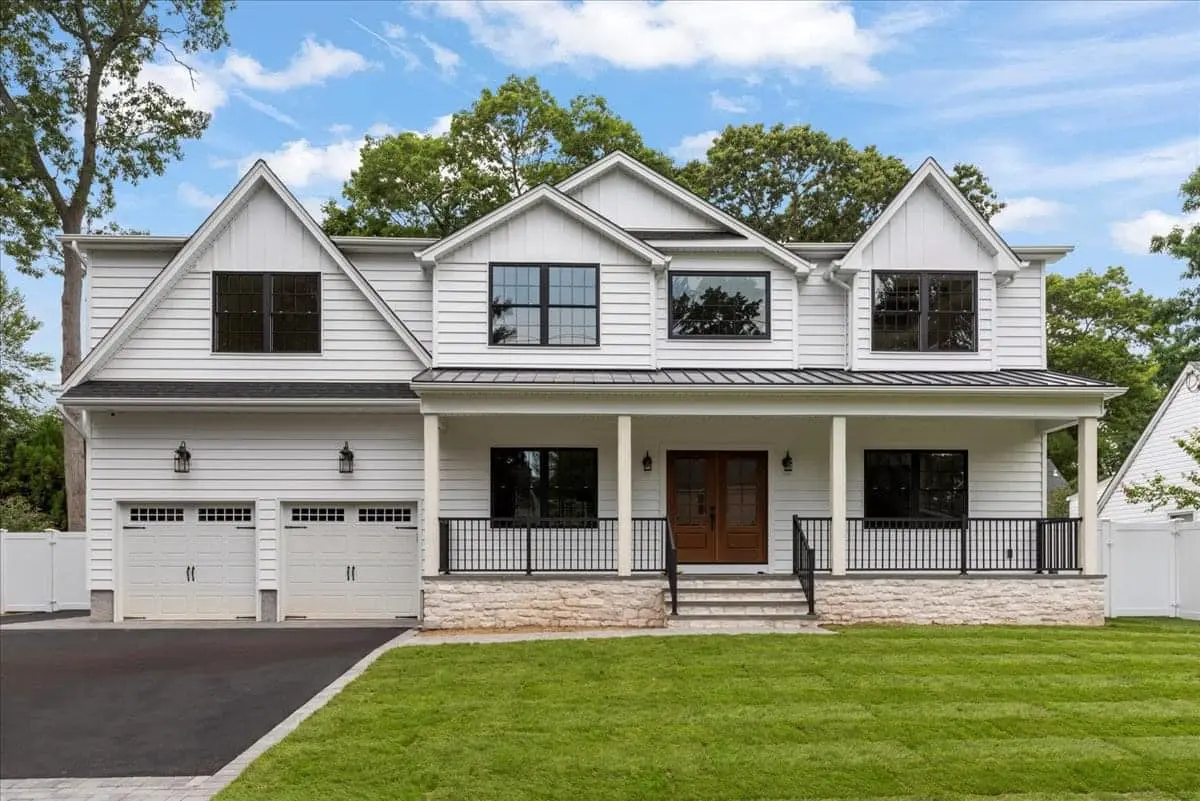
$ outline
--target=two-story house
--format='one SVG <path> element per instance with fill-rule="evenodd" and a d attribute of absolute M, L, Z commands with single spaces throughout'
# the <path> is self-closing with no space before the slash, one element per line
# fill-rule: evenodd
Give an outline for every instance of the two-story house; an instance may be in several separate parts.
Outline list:
<path fill-rule="evenodd" d="M 1010 247 L 929 160 L 860 239 L 852 243 L 776 243 L 622 153 L 614 153 L 554 187 L 541 185 L 445 239 L 328 237 L 263 162 L 257 163 L 191 236 L 75 236 L 66 243 L 85 254 L 88 272 L 87 356 L 62 387 L 60 403 L 81 411 L 87 442 L 91 597 L 95 618 L 422 618 L 429 626 L 793 624 L 812 612 L 827 620 L 1099 622 L 1104 609 L 1095 535 L 1097 421 L 1119 388 L 1046 370 L 1044 270 L 1070 247 Z M 1082 519 L 1050 520 L 1043 509 L 1047 432 L 1078 424 Z"/>

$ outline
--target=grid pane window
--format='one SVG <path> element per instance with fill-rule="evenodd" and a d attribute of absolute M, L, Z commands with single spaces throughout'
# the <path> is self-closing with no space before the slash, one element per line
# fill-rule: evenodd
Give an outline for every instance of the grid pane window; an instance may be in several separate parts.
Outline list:
<path fill-rule="evenodd" d="M 867 519 L 887 519 L 957 520 L 967 514 L 968 483 L 967 478 L 967 454 L 963 451 L 929 451 L 869 450 L 864 453 L 864 473 L 865 485 L 864 512 Z"/>
<path fill-rule="evenodd" d="M 878 351 L 917 352 L 930 351 L 973 352 L 977 347 L 977 286 L 975 273 L 875 272 L 873 276 L 872 349 Z"/>
<path fill-rule="evenodd" d="M 669 277 L 670 337 L 678 338 L 769 338 L 769 275 L 764 273 L 737 273 L 729 274 L 672 272 Z"/>
<path fill-rule="evenodd" d="M 588 520 L 597 516 L 598 463 L 596 450 L 583 448 L 493 448 L 491 452 L 491 514 L 497 518 L 511 518 L 522 521 L 551 520 Z"/>
<path fill-rule="evenodd" d="M 237 353 L 320 353 L 321 321 L 320 275 L 315 273 L 214 273 L 214 351 Z"/>
<path fill-rule="evenodd" d="M 496 345 L 548 345 L 585 346 L 598 344 L 598 267 L 591 265 L 515 265 L 493 264 L 491 268 L 491 314 L 490 343 Z"/>

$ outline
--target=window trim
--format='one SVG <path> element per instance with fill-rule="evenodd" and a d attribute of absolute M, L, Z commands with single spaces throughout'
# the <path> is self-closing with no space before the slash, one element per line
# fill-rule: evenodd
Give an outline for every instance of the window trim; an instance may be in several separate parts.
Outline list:
<path fill-rule="evenodd" d="M 324 287 L 323 274 L 319 271 L 243 271 L 222 270 L 211 272 L 211 336 L 210 347 L 211 355 L 222 357 L 310 357 L 323 355 L 324 335 Z M 218 350 L 218 275 L 257 275 L 263 277 L 263 325 L 264 349 L 260 351 Z M 318 349 L 310 351 L 276 351 L 272 349 L 272 321 L 273 299 L 272 278 L 276 275 L 299 276 L 310 276 L 316 278 L 317 284 L 318 308 L 317 316 L 318 328 Z"/>
<path fill-rule="evenodd" d="M 934 525 L 939 524 L 957 527 L 962 521 L 958 518 L 915 517 L 893 518 L 867 517 L 868 485 L 868 460 L 871 454 L 882 453 L 886 454 L 905 453 L 913 457 L 910 469 L 912 474 L 910 508 L 920 508 L 920 457 L 924 455 L 941 454 L 961 455 L 963 462 L 964 498 L 963 518 L 970 517 L 970 459 L 968 450 L 961 448 L 948 448 L 944 449 L 930 448 L 915 449 L 907 448 L 870 448 L 863 451 L 863 489 L 862 508 L 864 524 L 876 521 L 887 521 L 899 519 Z"/>
<path fill-rule="evenodd" d="M 966 270 L 907 270 L 885 269 L 871 271 L 869 315 L 869 331 L 870 353 L 884 355 L 921 353 L 921 354 L 952 357 L 967 354 L 978 354 L 980 350 L 980 313 L 979 294 L 980 284 L 978 271 Z M 928 307 L 928 278 L 933 275 L 944 275 L 960 277 L 970 276 L 972 279 L 974 302 L 972 341 L 973 345 L 972 349 L 943 350 L 927 348 L 928 327 L 930 311 Z M 920 275 L 920 286 L 919 295 L 921 307 L 918 312 L 918 347 L 914 349 L 876 349 L 874 339 L 875 328 L 874 326 L 876 289 L 878 277 L 885 274 L 892 275 Z"/>
<path fill-rule="evenodd" d="M 599 517 L 599 499 L 600 465 L 599 448 L 587 446 L 524 446 L 520 445 L 502 446 L 494 445 L 489 447 L 488 456 L 489 488 L 488 509 L 490 524 L 494 527 L 522 527 L 526 525 L 562 525 L 567 519 L 575 522 L 577 528 L 595 527 Z M 548 453 L 552 451 L 573 451 L 588 452 L 594 455 L 596 470 L 596 479 L 592 488 L 595 496 L 594 515 L 582 518 L 530 518 L 526 521 L 513 517 L 498 516 L 495 511 L 496 478 L 494 468 L 496 451 L 538 451 L 541 458 L 548 462 Z M 545 473 L 544 478 L 547 489 L 549 474 Z"/>
<path fill-rule="evenodd" d="M 753 341 L 757 342 L 770 341 L 772 337 L 771 296 L 771 271 L 704 270 L 690 269 L 667 270 L 666 279 L 667 330 L 668 339 L 683 341 Z M 672 280 L 673 276 L 726 277 L 764 277 L 764 298 L 766 306 L 764 316 L 765 331 L 761 334 L 753 335 L 698 335 L 676 334 L 674 330 L 675 316 L 673 306 Z"/>
<path fill-rule="evenodd" d="M 508 348 L 597 348 L 601 345 L 600 263 L 551 262 L 533 261 L 496 261 L 488 263 L 487 326 L 487 347 Z M 505 267 L 539 268 L 539 295 L 537 308 L 540 312 L 539 342 L 496 343 L 492 341 L 495 319 L 492 310 L 492 305 L 495 298 L 494 281 L 495 269 Z M 550 291 L 549 270 L 554 267 L 563 268 L 589 268 L 593 270 L 595 299 L 594 306 L 583 306 L 571 304 L 549 304 Z M 580 343 L 549 343 L 549 312 L 550 308 L 595 308 L 595 342 L 590 344 Z M 522 305 L 521 308 L 535 308 L 530 305 Z"/>

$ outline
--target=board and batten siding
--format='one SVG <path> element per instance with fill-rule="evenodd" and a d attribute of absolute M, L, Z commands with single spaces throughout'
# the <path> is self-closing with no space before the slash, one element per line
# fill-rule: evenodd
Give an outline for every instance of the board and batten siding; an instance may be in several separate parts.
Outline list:
<path fill-rule="evenodd" d="M 650 367 L 651 335 L 650 312 L 651 268 L 636 256 L 557 209 L 544 204 L 533 207 L 443 257 L 434 270 L 436 314 L 437 362 L 440 366 L 496 366 L 562 368 L 646 368 Z M 494 262 L 599 264 L 600 294 L 600 343 L 596 347 L 490 346 L 489 264 Z"/>
<path fill-rule="evenodd" d="M 87 324 L 84 345 L 85 355 L 97 344 L 149 285 L 171 258 L 171 253 L 132 251 L 105 251 L 89 256 L 86 283 L 87 302 L 86 307 Z"/>
<path fill-rule="evenodd" d="M 620 169 L 615 169 L 571 191 L 573 198 L 624 228 L 648 230 L 675 230 L 720 231 L 725 229 L 712 219 L 693 210 L 634 176 Z"/>
<path fill-rule="evenodd" d="M 286 380 L 404 381 L 422 369 L 421 363 L 319 243 L 273 192 L 265 188 L 256 193 L 182 276 L 113 357 L 93 376 L 98 379 L 135 380 L 225 380 L 238 377 Z M 212 352 L 212 273 L 218 271 L 275 272 L 319 272 L 322 277 L 322 354 L 233 354 Z"/>
<path fill-rule="evenodd" d="M 432 350 L 432 279 L 428 272 L 422 269 L 414 256 L 410 254 L 358 254 L 351 260 L 376 291 L 422 344 Z"/>
<path fill-rule="evenodd" d="M 1046 369 L 1045 275 L 1043 262 L 1037 261 L 1017 272 L 1010 283 L 998 287 L 996 291 L 995 344 L 997 366 L 1001 369 Z"/>
<path fill-rule="evenodd" d="M 236 414 L 144 412 L 118 412 L 112 415 L 95 415 L 89 449 L 89 577 L 91 589 L 116 589 L 114 529 L 119 530 L 118 505 L 133 502 L 240 502 L 257 506 L 258 589 L 277 589 L 280 542 L 278 511 L 281 503 L 371 501 L 397 503 L 420 503 L 423 490 L 422 422 L 418 414 L 357 413 L 353 415 L 240 412 Z M 192 456 L 190 473 L 173 473 L 173 450 L 185 439 Z M 355 472 L 346 476 L 338 472 L 338 450 L 348 441 L 355 453 Z"/>
<path fill-rule="evenodd" d="M 926 184 L 918 189 L 863 249 L 860 269 L 853 282 L 853 311 L 851 368 L 863 370 L 988 370 L 994 367 L 995 286 L 993 257 L 933 188 Z M 977 273 L 977 309 L 978 349 L 973 353 L 913 353 L 871 352 L 872 271 L 961 271 Z"/>

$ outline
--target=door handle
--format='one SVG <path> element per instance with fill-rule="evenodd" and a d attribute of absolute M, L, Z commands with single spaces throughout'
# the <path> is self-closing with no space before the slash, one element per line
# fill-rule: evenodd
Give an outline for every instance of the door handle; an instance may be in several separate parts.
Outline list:
<path fill-rule="evenodd" d="M 715 506 L 710 506 L 709 510 L 710 524 L 711 528 L 715 528 L 716 520 Z"/>

